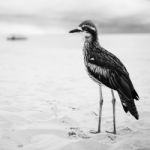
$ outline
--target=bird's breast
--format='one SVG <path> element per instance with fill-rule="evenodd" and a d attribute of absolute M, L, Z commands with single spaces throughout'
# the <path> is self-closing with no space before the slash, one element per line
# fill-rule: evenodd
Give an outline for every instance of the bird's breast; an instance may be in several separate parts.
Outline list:
<path fill-rule="evenodd" d="M 94 64 L 95 60 L 95 59 L 96 58 L 92 57 L 91 52 L 92 51 L 94 50 L 91 48 L 89 43 L 87 42 L 86 41 L 84 47 L 83 51 L 84 57 L 84 61 L 88 75 L 95 81 L 99 83 L 100 81 L 101 83 L 101 78 L 103 78 L 107 77 L 107 76 L 109 72 L 109 70 L 99 65 Z M 91 63 L 92 62 L 94 63 Z"/>

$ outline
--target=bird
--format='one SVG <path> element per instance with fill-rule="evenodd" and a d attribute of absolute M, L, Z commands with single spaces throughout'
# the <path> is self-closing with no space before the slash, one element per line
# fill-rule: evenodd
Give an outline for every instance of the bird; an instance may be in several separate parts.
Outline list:
<path fill-rule="evenodd" d="M 90 20 L 86 20 L 79 24 L 79 25 L 76 29 L 70 30 L 69 33 L 84 33 L 84 44 L 83 49 L 84 61 L 85 67 L 90 78 L 96 82 L 99 86 L 100 97 L 99 102 L 99 113 L 98 126 L 98 130 L 94 133 L 99 133 L 101 132 L 101 128 L 102 108 L 104 99 L 103 98 L 102 89 L 102 85 L 104 85 L 109 88 L 111 89 L 112 100 L 113 116 L 113 130 L 112 132 L 108 131 L 107 132 L 111 133 L 116 134 L 116 100 L 115 96 L 114 91 L 117 91 L 118 94 L 124 111 L 127 113 L 128 112 L 138 120 L 139 118 L 139 114 L 136 107 L 135 102 L 135 100 L 139 100 L 139 96 L 134 87 L 129 74 L 126 68 L 119 58 L 118 58 L 113 54 L 104 48 L 103 48 L 99 42 L 98 35 L 98 30 L 95 24 Z"/>

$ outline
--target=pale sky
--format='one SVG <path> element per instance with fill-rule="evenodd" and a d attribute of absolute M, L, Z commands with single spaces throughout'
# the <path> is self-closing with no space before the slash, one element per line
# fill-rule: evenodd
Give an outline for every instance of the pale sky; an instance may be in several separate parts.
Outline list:
<path fill-rule="evenodd" d="M 109 15 L 122 15 L 139 14 L 137 13 L 146 14 L 150 14 L 150 1 L 148 0 L 1 0 L 0 3 L 0 14 L 36 14 L 49 15 L 53 15 L 50 13 L 56 13 L 74 11 L 99 11 Z"/>
<path fill-rule="evenodd" d="M 68 18 L 77 20 L 78 18 L 91 17 L 91 16 L 98 20 L 107 20 L 126 17 L 126 18 L 130 17 L 134 18 L 134 17 L 142 24 L 150 24 L 150 0 L 1 0 L 0 3 L 0 18 L 4 21 L 6 15 L 6 19 L 7 21 L 7 17 L 11 16 L 22 15 L 42 17 L 59 19 Z M 75 15 L 77 14 L 78 16 Z"/>

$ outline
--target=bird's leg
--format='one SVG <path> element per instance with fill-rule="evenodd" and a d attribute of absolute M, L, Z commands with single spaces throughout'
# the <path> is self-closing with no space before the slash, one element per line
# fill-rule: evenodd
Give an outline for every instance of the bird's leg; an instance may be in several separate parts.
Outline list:
<path fill-rule="evenodd" d="M 109 133 L 117 134 L 116 133 L 116 122 L 115 115 L 116 117 L 115 113 L 116 115 L 115 111 L 115 107 L 116 101 L 113 90 L 111 89 L 112 96 L 112 100 L 113 112 L 113 132 L 106 131 Z"/>
<path fill-rule="evenodd" d="M 100 97 L 99 106 L 100 104 L 99 109 L 99 116 L 98 129 L 98 133 L 102 132 L 101 131 L 101 122 L 102 110 L 103 100 L 102 89 L 102 85 L 100 83 L 99 87 L 100 93 Z"/>
<path fill-rule="evenodd" d="M 116 133 L 116 112 L 115 108 L 116 104 L 116 101 L 113 90 L 111 89 L 112 94 L 112 98 L 113 110 L 113 125 L 114 131 L 113 131 L 115 135 Z"/>
<path fill-rule="evenodd" d="M 101 120 L 102 110 L 103 100 L 102 89 L 102 85 L 101 84 L 99 85 L 100 95 L 99 108 L 99 118 L 98 127 L 98 131 L 94 132 L 96 131 L 89 131 L 92 133 L 97 134 L 95 133 L 100 133 L 101 131 Z"/>
<path fill-rule="evenodd" d="M 98 126 L 98 130 L 96 131 L 91 130 L 90 133 L 96 134 L 101 132 L 101 121 L 102 111 L 103 99 L 102 90 L 102 86 L 100 83 L 99 87 L 100 95 L 99 108 L 99 117 Z"/>

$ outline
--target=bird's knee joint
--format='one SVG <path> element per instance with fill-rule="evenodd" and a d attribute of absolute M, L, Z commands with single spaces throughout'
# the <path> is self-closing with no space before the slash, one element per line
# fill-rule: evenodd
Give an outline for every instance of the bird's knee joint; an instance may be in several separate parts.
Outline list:
<path fill-rule="evenodd" d="M 103 99 L 100 99 L 100 105 L 104 104 L 103 103 Z"/>
<path fill-rule="evenodd" d="M 114 97 L 112 100 L 113 105 L 114 104 L 116 103 L 116 99 Z"/>

